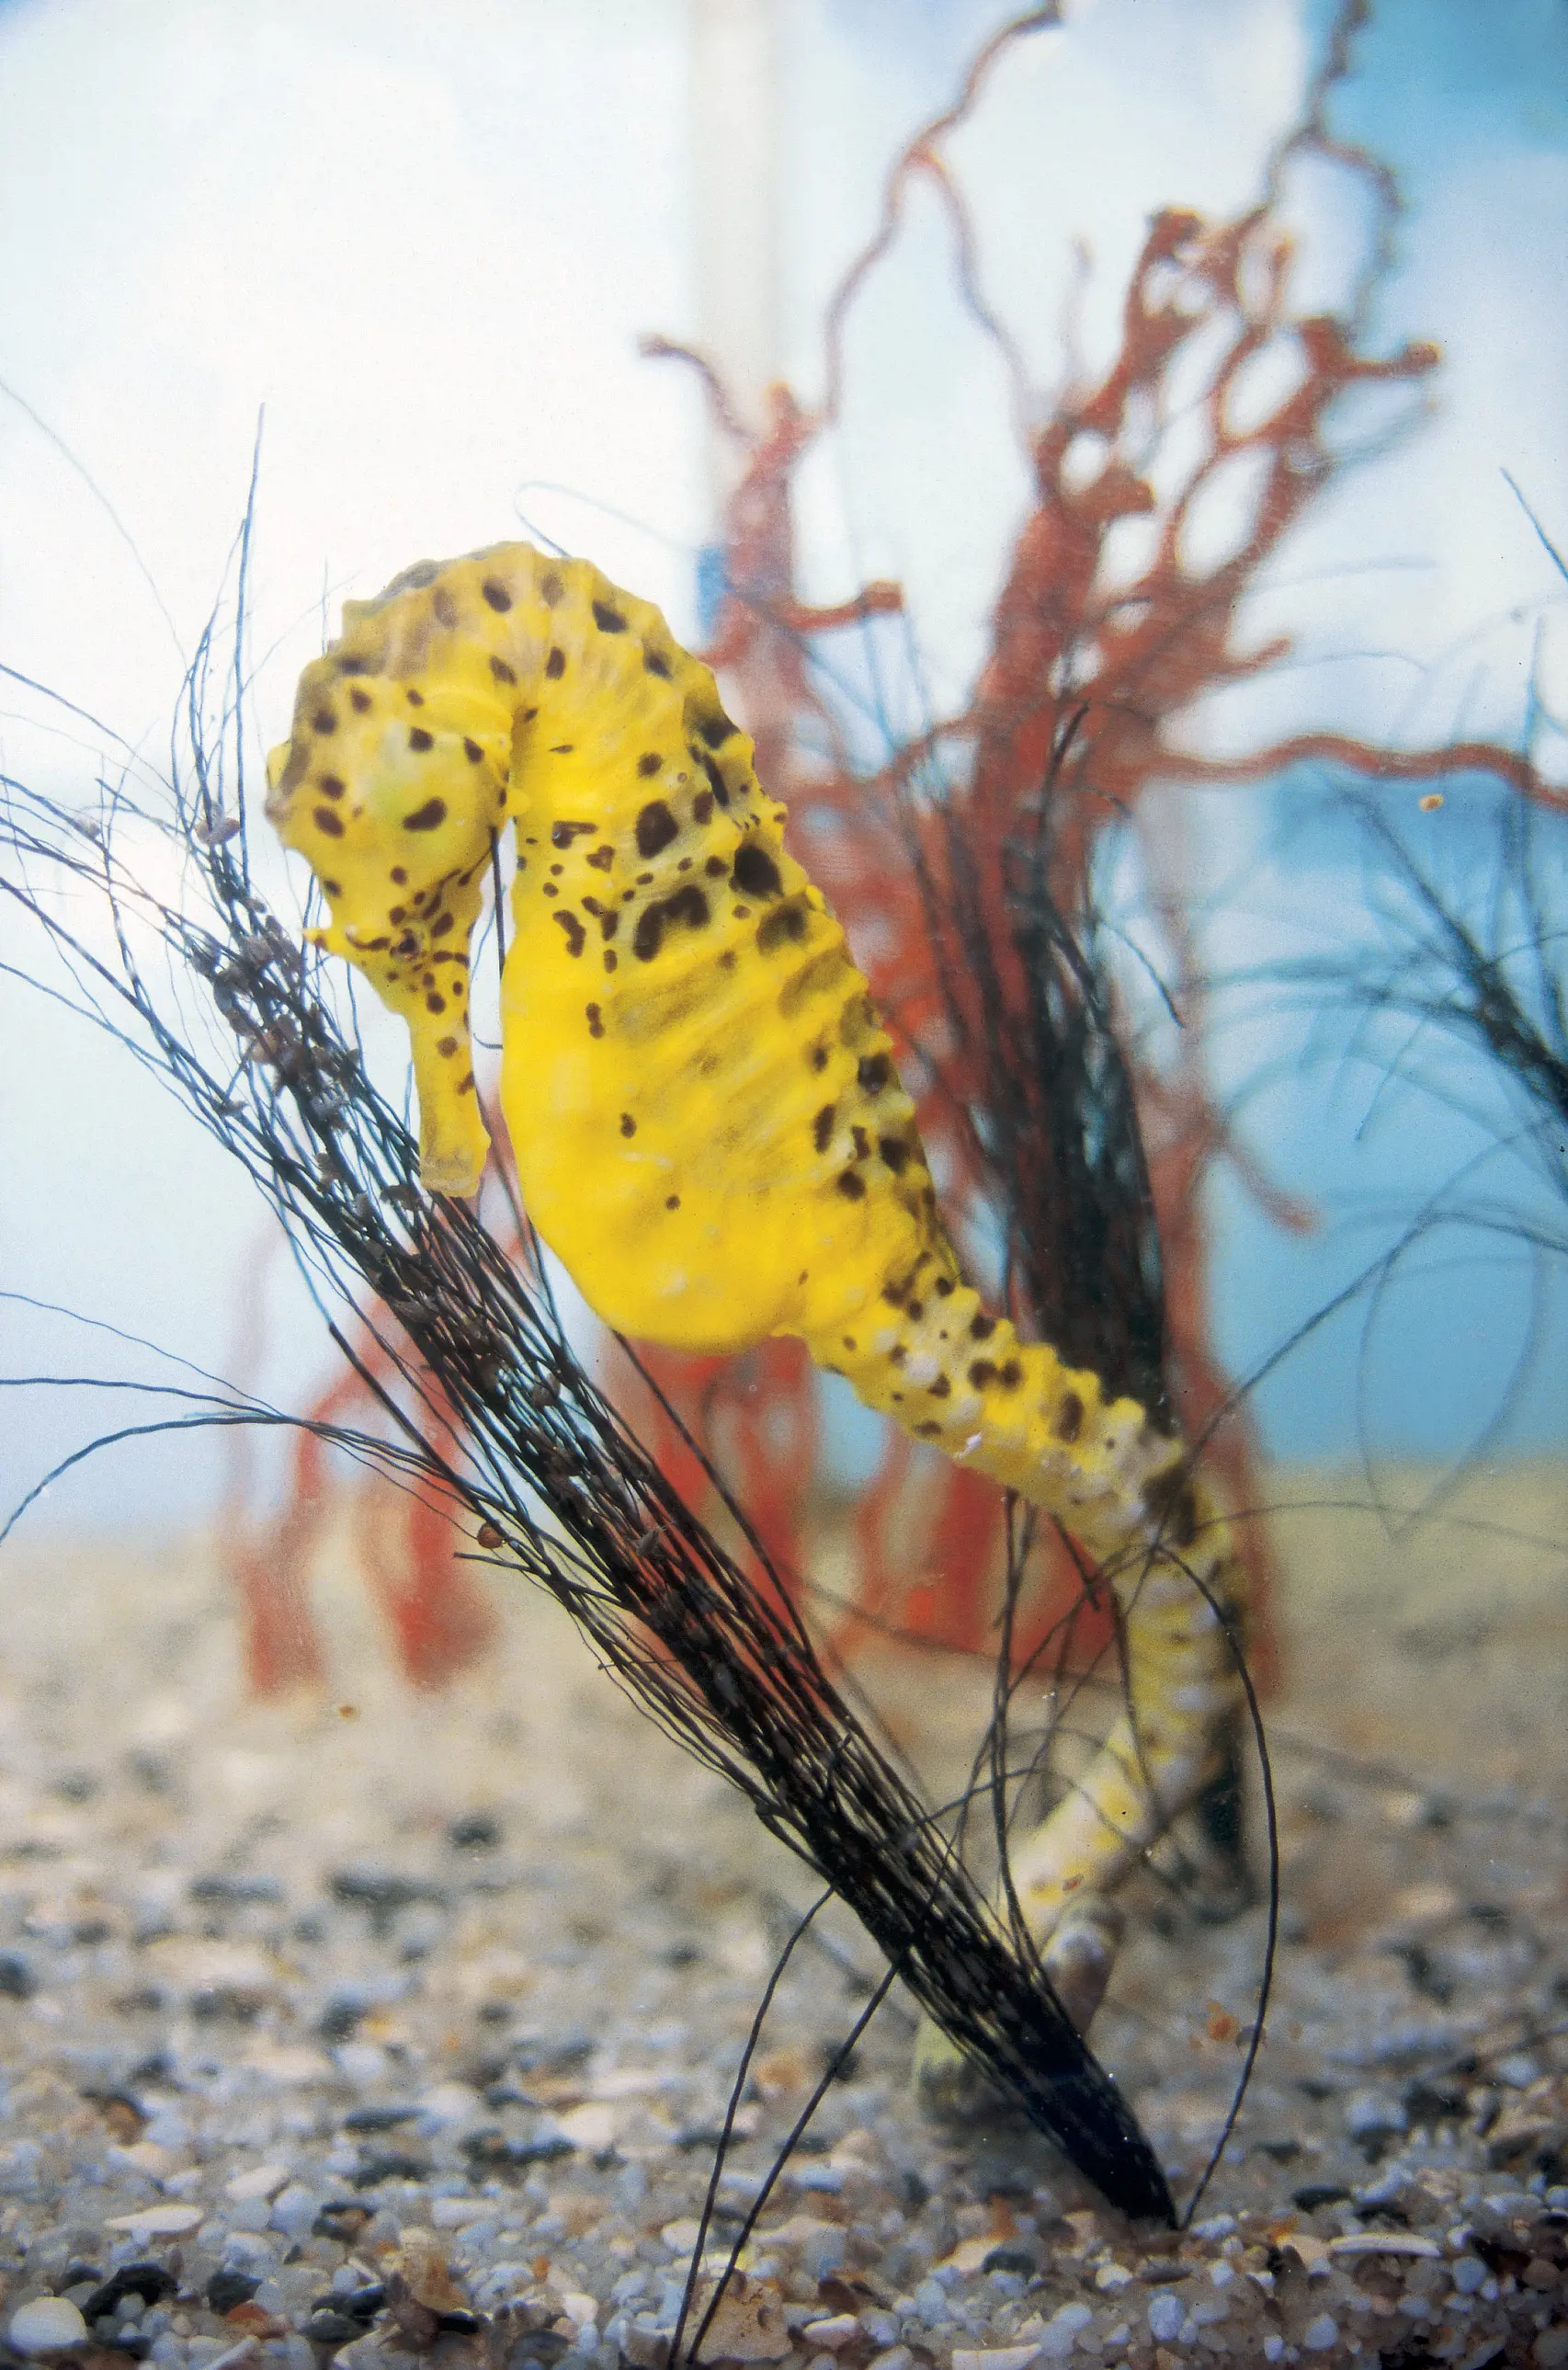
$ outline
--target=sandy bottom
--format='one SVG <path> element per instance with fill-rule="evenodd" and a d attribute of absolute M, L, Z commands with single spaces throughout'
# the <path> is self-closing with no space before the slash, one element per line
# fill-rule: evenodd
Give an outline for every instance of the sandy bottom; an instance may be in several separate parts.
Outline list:
<path fill-rule="evenodd" d="M 92 2325 L 77 2344 L 171 2364 L 271 2357 L 306 2370 L 333 2352 L 351 2370 L 418 2352 L 495 2363 L 658 2364 L 673 2318 L 735 2065 L 769 1971 L 813 1883 L 718 1785 L 649 1729 L 595 1669 L 562 1616 L 534 1597 L 510 1605 L 499 1655 L 443 1696 L 415 1700 L 393 1674 L 364 1595 L 341 1560 L 316 1596 L 336 1663 L 327 1697 L 264 1707 L 245 1700 L 233 1604 L 206 1546 L 17 1544 L 0 1560 L 0 2257 L 13 2346 L 30 2343 L 32 2298 L 68 2297 Z M 1427 1524 L 1396 1525 L 1345 1506 L 1366 1491 L 1297 1474 L 1281 1483 L 1285 1686 L 1270 1709 L 1282 1844 L 1284 1945 L 1258 2074 L 1195 2232 L 1177 2242 L 1127 2229 L 1040 2143 L 1004 2125 L 938 2132 L 905 2095 L 912 2019 L 894 1996 L 762 2212 L 746 2296 L 721 2350 L 748 2358 L 905 2370 L 971 2352 L 1152 2365 L 1193 2359 L 1568 2363 L 1568 1486 L 1529 1467 L 1475 1479 Z M 1133 1896 L 1134 1932 L 1095 2035 L 1184 2196 L 1219 2132 L 1262 1962 L 1263 1911 L 1206 1926 L 1179 1891 L 1149 1877 Z M 716 2239 L 733 2230 L 877 1965 L 853 1924 L 829 1916 L 781 1983 L 720 2193 Z M 868 1674 L 938 1785 L 963 1763 L 985 1713 L 983 1674 L 889 1665 Z M 142 2294 L 111 2272 L 150 2263 Z"/>

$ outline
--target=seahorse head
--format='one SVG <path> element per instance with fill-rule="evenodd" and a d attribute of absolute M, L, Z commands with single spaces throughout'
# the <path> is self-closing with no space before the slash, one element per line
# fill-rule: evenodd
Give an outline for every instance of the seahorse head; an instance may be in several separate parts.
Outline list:
<path fill-rule="evenodd" d="M 267 812 L 286 845 L 306 857 L 329 903 L 331 923 L 310 933 L 315 945 L 355 964 L 409 1028 L 420 1105 L 422 1174 L 430 1189 L 461 1193 L 475 1191 L 488 1145 L 476 1104 L 468 1020 L 468 951 L 496 838 L 508 816 L 513 729 L 511 713 L 461 654 L 442 646 L 418 585 L 400 582 L 376 602 L 345 604 L 343 638 L 301 676 L 290 739 L 269 754 Z"/>
<path fill-rule="evenodd" d="M 333 921 L 316 938 L 327 950 L 362 963 L 372 955 L 414 963 L 452 926 L 453 894 L 482 873 L 505 815 L 510 755 L 510 719 L 491 701 L 430 677 L 366 679 L 352 670 L 353 652 L 340 645 L 303 671 L 290 737 L 269 756 L 267 813 L 287 845 L 306 856 L 329 902 Z"/>

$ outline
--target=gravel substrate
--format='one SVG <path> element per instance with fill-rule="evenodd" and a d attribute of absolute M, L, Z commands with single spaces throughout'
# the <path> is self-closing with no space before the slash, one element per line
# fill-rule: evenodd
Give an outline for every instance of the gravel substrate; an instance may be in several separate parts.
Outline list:
<path fill-rule="evenodd" d="M 395 2370 L 404 2356 L 453 2370 L 663 2364 L 731 2079 L 769 1968 L 811 1885 L 722 1790 L 638 1722 L 548 1606 L 520 1605 L 496 1666 L 438 1699 L 412 1700 L 385 1668 L 362 1596 L 329 1575 L 323 1611 L 340 1664 L 334 1701 L 267 1708 L 243 1701 L 231 1605 L 200 1551 L 92 1553 L 33 1544 L 0 1563 L 0 2272 L 7 2357 L 183 2365 Z M 1352 1587 L 1342 1534 L 1315 1515 L 1296 1524 L 1291 1691 L 1277 1708 L 1287 1940 L 1257 2079 L 1195 2228 L 1177 2238 L 1119 2223 L 1040 2142 L 1004 2124 L 940 2132 L 907 2099 L 911 2019 L 896 1996 L 874 2023 L 771 2196 L 705 2353 L 828 2370 L 1015 2370 L 1060 2360 L 1160 2370 L 1195 2361 L 1568 2365 L 1568 1878 L 1561 1578 L 1532 1566 L 1363 1547 Z M 1260 1959 L 1262 1912 L 1207 1927 L 1152 1881 L 1097 2037 L 1184 2195 L 1219 2133 Z M 826 1919 L 781 1983 L 718 2197 L 715 2267 L 876 1969 L 853 1926 Z M 889 1674 L 890 1716 L 940 1769 L 969 1731 L 978 1689 Z M 1377 1582 L 1379 1695 L 1368 1699 L 1368 1576 Z M 1564 1526 L 1547 1482 L 1531 1521 Z"/>

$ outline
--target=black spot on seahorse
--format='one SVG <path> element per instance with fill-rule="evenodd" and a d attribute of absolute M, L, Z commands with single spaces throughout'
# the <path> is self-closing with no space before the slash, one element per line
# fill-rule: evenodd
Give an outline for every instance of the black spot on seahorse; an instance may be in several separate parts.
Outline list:
<path fill-rule="evenodd" d="M 438 623 L 447 631 L 454 629 L 458 622 L 459 612 L 455 602 L 449 589 L 444 586 L 437 586 L 432 594 L 431 607 Z"/>
<path fill-rule="evenodd" d="M 343 837 L 345 827 L 341 819 L 330 807 L 319 806 L 313 811 L 313 819 L 318 829 L 325 834 L 331 837 Z"/>
<path fill-rule="evenodd" d="M 421 754 L 429 752 L 434 745 L 434 736 L 429 730 L 417 726 L 409 729 L 408 744 L 412 751 Z"/>
<path fill-rule="evenodd" d="M 324 795 L 334 800 L 340 800 L 345 794 L 345 785 L 341 778 L 332 774 L 325 774 L 318 777 L 318 787 Z"/>
<path fill-rule="evenodd" d="M 591 613 L 596 625 L 602 633 L 619 633 L 626 630 L 627 621 L 624 614 L 606 602 L 594 601 L 591 605 Z"/>
<path fill-rule="evenodd" d="M 686 883 L 664 899 L 652 901 L 639 915 L 632 949 L 639 961 L 649 961 L 659 952 L 667 926 L 678 924 L 695 929 L 705 926 L 709 919 L 709 903 L 702 890 L 693 883 Z"/>
<path fill-rule="evenodd" d="M 621 916 L 618 908 L 601 913 L 599 917 L 602 939 L 607 943 L 617 935 Z"/>
<path fill-rule="evenodd" d="M 362 714 L 369 712 L 373 705 L 371 696 L 361 688 L 354 686 L 349 693 L 350 704 L 356 712 Z"/>
<path fill-rule="evenodd" d="M 645 647 L 643 661 L 646 673 L 669 680 L 672 671 L 670 659 L 663 653 L 656 650 Z"/>
<path fill-rule="evenodd" d="M 498 683 L 514 685 L 517 681 L 516 673 L 508 662 L 498 656 L 492 655 L 488 662 L 493 678 Z"/>
<path fill-rule="evenodd" d="M 660 770 L 663 761 L 658 752 L 647 752 L 640 755 L 637 762 L 637 770 L 639 777 L 647 778 L 658 774 Z"/>
<path fill-rule="evenodd" d="M 554 680 L 559 679 L 564 674 L 567 663 L 565 651 L 557 646 L 551 649 L 546 659 L 544 671 L 547 677 Z"/>
<path fill-rule="evenodd" d="M 1182 1551 L 1192 1545 L 1197 1532 L 1197 1507 L 1193 1486 L 1180 1467 L 1157 1478 L 1146 1493 L 1146 1503 L 1150 1515 L 1157 1522 L 1165 1542 Z"/>
<path fill-rule="evenodd" d="M 619 1126 L 622 1136 L 630 1139 L 636 1132 L 636 1122 L 631 1114 L 623 1112 L 620 1117 Z"/>
<path fill-rule="evenodd" d="M 577 916 L 568 911 L 557 910 L 552 915 L 552 919 L 561 926 L 566 936 L 568 953 L 574 957 L 581 956 L 586 941 L 586 934 Z"/>
<path fill-rule="evenodd" d="M 605 1034 L 601 1007 L 596 1002 L 589 1002 L 585 1008 L 590 1035 L 596 1039 L 601 1039 Z"/>
<path fill-rule="evenodd" d="M 315 731 L 322 734 L 332 734 L 338 728 L 338 716 L 330 707 L 323 706 L 314 713 L 311 721 Z"/>
<path fill-rule="evenodd" d="M 1011 1391 L 1017 1388 L 1023 1378 L 1023 1367 L 1017 1360 L 1010 1360 L 1002 1366 L 998 1379 L 1001 1388 Z"/>
<path fill-rule="evenodd" d="M 565 596 L 565 584 L 561 577 L 554 570 L 548 570 L 541 580 L 539 589 L 541 599 L 545 605 L 551 607 L 558 605 Z"/>
<path fill-rule="evenodd" d="M 813 1123 L 813 1138 L 815 1148 L 818 1154 L 825 1153 L 830 1141 L 836 1115 L 836 1105 L 829 1104 L 821 1108 L 816 1115 Z"/>
<path fill-rule="evenodd" d="M 901 1175 L 910 1158 L 910 1147 L 906 1140 L 885 1135 L 878 1138 L 878 1150 L 885 1164 L 894 1175 Z"/>
<path fill-rule="evenodd" d="M 703 739 L 710 749 L 717 750 L 738 729 L 730 719 L 721 710 L 701 721 L 699 728 Z"/>
<path fill-rule="evenodd" d="M 709 857 L 705 860 L 704 870 L 709 877 L 716 879 L 725 875 L 727 869 L 725 860 L 716 855 Z"/>
<path fill-rule="evenodd" d="M 714 796 L 720 807 L 727 808 L 730 802 L 730 793 L 721 771 L 710 754 L 695 753 L 701 754 L 701 761 Z"/>
<path fill-rule="evenodd" d="M 711 819 L 715 802 L 712 791 L 703 791 L 696 795 L 692 802 L 693 820 L 701 826 L 705 826 Z"/>
<path fill-rule="evenodd" d="M 807 898 L 803 894 L 789 899 L 762 919 L 756 934 L 756 943 L 760 952 L 766 954 L 786 942 L 802 943 L 807 938 L 809 926 L 809 910 Z"/>
<path fill-rule="evenodd" d="M 346 676 L 380 673 L 383 661 L 380 656 L 363 652 L 349 652 L 338 655 L 336 662 L 340 674 Z"/>
<path fill-rule="evenodd" d="M 496 612 L 504 614 L 512 607 L 513 598 L 510 589 L 498 578 L 486 578 L 481 587 L 483 596 L 487 604 Z"/>
<path fill-rule="evenodd" d="M 551 744 L 549 754 L 573 754 L 575 750 L 575 744 L 570 742 Z"/>
<path fill-rule="evenodd" d="M 776 864 L 766 849 L 755 841 L 747 841 L 738 849 L 734 861 L 732 879 L 737 891 L 761 899 L 782 894 L 783 881 Z"/>
<path fill-rule="evenodd" d="M 561 819 L 552 824 L 550 835 L 552 846 L 561 849 L 568 849 L 578 836 L 593 834 L 600 827 L 595 822 Z"/>
<path fill-rule="evenodd" d="M 439 994 L 433 992 L 427 995 L 425 999 L 427 1010 L 433 1016 L 439 1016 L 444 1013 L 447 1008 L 446 1000 Z"/>
<path fill-rule="evenodd" d="M 986 1340 L 996 1329 L 998 1320 L 979 1311 L 970 1321 L 969 1331 L 972 1338 L 977 1340 Z"/>
<path fill-rule="evenodd" d="M 403 828 L 409 831 L 422 832 L 435 829 L 446 819 L 447 810 L 445 801 L 440 798 L 432 797 L 418 809 L 403 817 Z"/>
<path fill-rule="evenodd" d="M 857 1079 L 862 1089 L 871 1095 L 878 1094 L 886 1088 L 892 1076 L 892 1066 L 889 1057 L 883 1053 L 863 1057 L 857 1064 Z"/>
<path fill-rule="evenodd" d="M 416 708 L 421 708 L 425 703 L 423 695 L 417 687 L 409 686 L 405 693 L 407 704 Z"/>
<path fill-rule="evenodd" d="M 993 1363 L 985 1360 L 978 1360 L 971 1363 L 967 1371 L 968 1381 L 977 1390 L 983 1390 L 996 1379 L 997 1370 Z"/>
<path fill-rule="evenodd" d="M 470 737 L 465 737 L 464 742 L 464 754 L 470 763 L 475 764 L 480 763 L 484 754 L 481 745 Z"/>
<path fill-rule="evenodd" d="M 864 1160 L 869 1157 L 871 1148 L 869 1137 L 863 1126 L 856 1124 L 851 1129 L 857 1160 Z"/>
<path fill-rule="evenodd" d="M 644 806 L 636 818 L 635 834 L 638 853 L 645 860 L 651 859 L 678 836 L 679 825 L 669 806 L 663 800 L 654 800 Z"/>
<path fill-rule="evenodd" d="M 1056 1412 L 1052 1429 L 1056 1436 L 1065 1444 L 1071 1444 L 1081 1436 L 1084 1415 L 1084 1406 L 1081 1395 L 1070 1390 L 1064 1396 Z"/>
<path fill-rule="evenodd" d="M 928 1396 L 934 1398 L 945 1398 L 951 1396 L 951 1382 L 945 1375 L 940 1375 L 928 1387 Z"/>
<path fill-rule="evenodd" d="M 857 1173 L 852 1169 L 841 1172 L 835 1181 L 835 1190 L 847 1200 L 855 1201 L 864 1198 L 866 1190 L 864 1182 Z"/>

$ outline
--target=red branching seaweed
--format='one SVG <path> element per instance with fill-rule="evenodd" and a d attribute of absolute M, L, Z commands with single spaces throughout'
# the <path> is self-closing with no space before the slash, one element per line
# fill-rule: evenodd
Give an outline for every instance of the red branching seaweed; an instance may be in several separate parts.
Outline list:
<path fill-rule="evenodd" d="M 274 1516 L 247 1517 L 243 1499 L 249 1468 L 242 1444 L 226 1525 L 230 1575 L 240 1597 L 246 1672 L 252 1692 L 263 1697 L 326 1682 L 326 1654 L 310 1607 L 310 1584 L 318 1559 L 333 1548 L 342 1505 L 329 1444 L 332 1431 L 385 1422 L 386 1404 L 411 1360 L 406 1347 L 394 1346 L 383 1310 L 360 1329 L 353 1357 L 315 1398 L 293 1433 L 283 1505 Z M 360 1573 L 383 1615 L 397 1662 L 411 1685 L 438 1688 L 483 1655 L 495 1639 L 497 1616 L 490 1601 L 459 1559 L 464 1539 L 453 1521 L 453 1504 L 438 1497 L 429 1482 L 399 1490 L 368 1465 L 356 1478 L 349 1505 L 349 1531 Z M 439 1458 L 450 1454 L 454 1432 L 437 1386 L 427 1378 L 423 1391 L 406 1409 L 407 1420 Z"/>
<path fill-rule="evenodd" d="M 1357 342 L 1398 195 L 1385 167 L 1328 134 L 1322 110 L 1365 10 L 1344 10 L 1301 126 L 1280 146 L 1263 201 L 1219 226 L 1172 209 L 1152 222 L 1124 304 L 1119 351 L 1097 384 L 1068 390 L 1028 440 L 1036 492 L 993 614 L 990 652 L 968 705 L 902 749 L 873 782 L 805 762 L 792 725 L 823 719 L 802 639 L 893 605 L 884 584 L 833 610 L 804 611 L 794 592 L 790 474 L 841 407 L 843 328 L 852 302 L 897 237 L 906 192 L 918 176 L 937 189 L 952 227 L 961 292 L 1006 362 L 1020 422 L 1032 408 L 1016 348 L 980 295 L 972 226 L 939 144 L 976 105 L 986 74 L 1008 43 L 1057 19 L 1042 8 L 1001 29 L 977 59 L 956 104 L 916 135 L 891 169 L 877 232 L 846 273 L 826 314 L 826 398 L 814 417 L 781 386 L 725 518 L 726 596 L 709 656 L 758 740 L 764 778 L 789 801 L 794 827 L 841 914 L 922 1093 L 920 1120 L 956 1217 L 979 1243 L 988 1215 L 1005 1225 L 1013 1316 L 1060 1342 L 1072 1280 L 1047 1272 L 1063 1230 L 1018 1203 L 1022 1163 L 993 1147 L 1049 1142 L 1049 1109 L 1008 1110 L 1042 1084 L 1002 1058 L 1008 1099 L 976 1088 L 1010 1044 L 1024 1043 L 1029 984 L 1017 919 L 1019 846 L 1034 842 L 1054 908 L 1071 918 L 1093 912 L 1094 862 L 1106 832 L 1131 824 L 1170 952 L 1170 995 L 1183 1025 L 1164 1063 L 1139 1060 L 1134 1076 L 1165 1278 L 1165 1378 L 1185 1432 L 1207 1444 L 1231 1507 L 1259 1503 L 1256 1439 L 1211 1346 L 1202 1180 L 1221 1159 L 1277 1225 L 1309 1230 L 1310 1208 L 1273 1184 L 1219 1110 L 1206 1078 L 1206 987 L 1186 912 L 1180 809 L 1159 786 L 1265 777 L 1310 756 L 1376 780 L 1425 779 L 1472 767 L 1550 798 L 1528 762 L 1487 742 L 1398 752 L 1334 732 L 1299 733 L 1219 763 L 1182 746 L 1172 729 L 1201 698 L 1282 660 L 1288 644 L 1238 645 L 1241 605 L 1285 535 L 1343 464 L 1328 430 L 1333 407 L 1358 385 L 1418 385 L 1438 361 L 1429 344 L 1372 357 Z M 997 1493 L 960 1469 L 930 1469 L 900 1435 L 890 1434 L 853 1519 L 853 1581 L 836 1641 L 848 1650 L 867 1626 L 973 1653 L 991 1649 L 1006 1557 Z M 658 1379 L 747 1505 L 769 1505 L 768 1545 L 782 1569 L 801 1570 L 807 1491 L 799 1488 L 817 1384 L 803 1360 L 698 1369 L 664 1356 Z M 1377 210 L 1372 263 L 1341 316 L 1291 313 L 1291 244 L 1276 219 L 1283 165 L 1309 145 L 1364 179 Z M 1099 1616 L 1078 1619 L 1082 1574 L 1060 1540 L 1044 1540 L 1034 1597 L 1013 1632 L 1020 1666 L 1070 1630 L 1075 1657 L 1093 1656 L 1107 1639 Z M 1172 381 L 1219 330 L 1217 355 L 1198 399 L 1207 433 L 1183 484 L 1162 502 L 1153 489 Z M 1190 558 L 1187 532 L 1201 498 L 1227 474 L 1249 481 L 1251 513 L 1226 557 L 1204 568 Z M 1263 1523 L 1243 1523 L 1259 1678 L 1272 1675 L 1272 1554 Z M 1264 416 L 1244 421 L 1236 397 L 1250 364 L 1291 342 L 1295 383 Z M 1142 516 L 1151 521 L 1151 554 L 1131 574 L 1114 572 L 1115 528 Z M 742 434 L 710 366 L 659 340 L 647 350 L 695 362 L 725 432 Z M 765 1386 L 769 1421 L 747 1421 L 748 1396 Z M 801 1404 L 779 1413 L 791 1363 Z M 794 1502 L 795 1530 L 780 1533 L 777 1509 Z"/>

